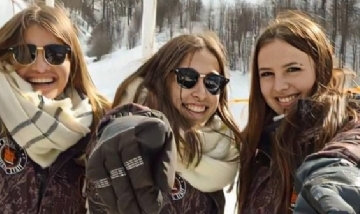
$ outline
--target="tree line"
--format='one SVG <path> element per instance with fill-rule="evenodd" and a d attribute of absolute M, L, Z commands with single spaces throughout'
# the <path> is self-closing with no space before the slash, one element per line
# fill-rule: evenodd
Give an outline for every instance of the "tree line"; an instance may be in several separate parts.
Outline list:
<path fill-rule="evenodd" d="M 284 10 L 301 10 L 314 18 L 323 28 L 334 45 L 338 67 L 347 66 L 356 71 L 360 69 L 360 51 L 359 46 L 360 40 L 360 0 L 265 0 L 260 4 L 255 4 L 245 0 L 236 0 L 232 2 L 221 0 L 209 0 L 206 5 L 202 0 L 157 0 L 156 27 L 158 41 L 165 41 L 175 36 L 180 32 L 198 32 L 204 30 L 212 30 L 216 32 L 227 50 L 231 70 L 247 71 L 252 48 L 254 42 L 264 26 L 280 12 Z M 73 17 L 81 16 L 91 30 L 91 34 L 88 44 L 90 48 L 87 55 L 100 57 L 120 47 L 133 48 L 141 43 L 141 32 L 142 12 L 143 0 L 57 0 L 70 10 L 70 14 L 77 14 Z M 86 25 L 81 22 L 77 24 Z"/>

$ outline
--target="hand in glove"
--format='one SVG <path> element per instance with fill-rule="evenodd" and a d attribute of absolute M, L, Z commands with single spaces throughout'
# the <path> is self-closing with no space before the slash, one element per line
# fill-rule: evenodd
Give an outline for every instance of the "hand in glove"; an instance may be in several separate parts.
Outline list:
<path fill-rule="evenodd" d="M 172 131 L 168 122 L 164 115 L 161 113 L 139 105 L 133 104 L 128 104 L 116 109 L 103 119 L 99 127 L 98 140 L 89 158 L 87 165 L 87 178 L 92 182 L 104 204 L 109 207 L 110 213 L 137 214 L 144 213 L 148 214 L 155 213 L 159 213 L 162 205 L 162 198 L 161 191 L 166 192 L 171 192 L 175 177 L 176 149 Z"/>
<path fill-rule="evenodd" d="M 335 158 L 322 158 L 322 159 L 305 162 L 299 170 L 298 169 L 296 186 L 300 190 L 293 214 L 313 214 L 317 213 L 324 214 L 355 214 L 360 213 L 360 169 L 354 164 L 343 159 Z"/>

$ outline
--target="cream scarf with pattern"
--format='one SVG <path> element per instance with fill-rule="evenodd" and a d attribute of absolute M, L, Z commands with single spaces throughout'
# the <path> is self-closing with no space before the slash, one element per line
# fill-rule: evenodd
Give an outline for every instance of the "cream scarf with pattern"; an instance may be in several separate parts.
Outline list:
<path fill-rule="evenodd" d="M 59 100 L 49 99 L 32 90 L 31 85 L 20 77 L 14 70 L 11 65 L 4 63 L 0 63 L 0 117 L 6 128 L 16 143 L 25 150 L 31 159 L 42 167 L 48 167 L 54 162 L 61 152 L 66 150 L 75 144 L 88 133 L 91 132 L 89 128 L 92 122 L 92 108 L 87 98 L 76 92 L 76 90 L 69 90 L 64 93 L 66 98 Z"/>

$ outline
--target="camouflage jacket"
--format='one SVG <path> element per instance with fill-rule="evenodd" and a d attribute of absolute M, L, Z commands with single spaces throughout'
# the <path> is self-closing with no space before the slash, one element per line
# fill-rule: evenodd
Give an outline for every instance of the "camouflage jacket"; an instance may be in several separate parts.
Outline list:
<path fill-rule="evenodd" d="M 85 198 L 82 194 L 82 190 L 85 176 L 85 168 L 75 159 L 80 154 L 84 152 L 89 139 L 89 137 L 85 137 L 72 147 L 60 155 L 50 168 L 43 169 L 29 158 L 24 150 L 19 147 L 10 137 L 2 136 L 0 140 L 0 201 L 1 213 L 10 214 L 86 214 L 85 203 Z"/>

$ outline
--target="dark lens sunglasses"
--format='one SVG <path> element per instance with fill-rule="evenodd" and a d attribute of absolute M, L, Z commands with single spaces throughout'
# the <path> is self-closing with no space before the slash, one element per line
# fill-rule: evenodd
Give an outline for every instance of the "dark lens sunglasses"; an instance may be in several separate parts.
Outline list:
<path fill-rule="evenodd" d="M 200 77 L 204 77 L 203 82 L 205 87 L 208 91 L 210 94 L 215 95 L 219 94 L 224 88 L 229 81 L 229 79 L 228 79 L 223 76 L 213 73 L 207 74 L 208 75 L 203 75 L 196 71 L 195 69 L 191 68 L 175 68 L 174 71 L 176 75 L 176 79 L 178 84 L 181 88 L 188 89 L 190 89 L 194 87 L 197 83 Z"/>
<path fill-rule="evenodd" d="M 19 64 L 23 66 L 28 66 L 35 62 L 36 59 L 38 55 L 38 51 L 42 49 L 43 56 L 46 62 L 50 65 L 61 65 L 65 60 L 67 56 L 71 51 L 70 47 L 66 45 L 56 44 L 50 44 L 43 47 L 38 47 L 35 45 L 31 44 L 27 44 L 25 45 L 20 45 L 9 48 L 9 51 L 12 52 L 13 59 Z"/>

